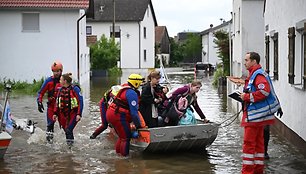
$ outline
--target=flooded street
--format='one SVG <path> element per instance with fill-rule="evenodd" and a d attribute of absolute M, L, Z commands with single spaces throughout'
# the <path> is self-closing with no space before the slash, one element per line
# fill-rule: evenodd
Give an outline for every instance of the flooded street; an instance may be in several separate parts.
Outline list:
<path fill-rule="evenodd" d="M 119 174 L 142 174 L 165 173 L 165 174 L 206 173 L 226 174 L 231 173 L 235 174 L 240 173 L 241 167 L 241 155 L 243 130 L 238 119 L 229 124 L 232 119 L 221 125 L 217 138 L 211 146 L 205 152 L 199 153 L 148 154 L 144 154 L 138 151 L 131 149 L 129 157 L 118 157 L 114 149 L 114 138 L 107 130 L 93 140 L 89 139 L 90 135 L 100 123 L 100 119 L 98 103 L 104 92 L 111 86 L 118 83 L 118 79 L 100 78 L 91 81 L 90 98 L 88 102 L 89 106 L 85 112 L 81 121 L 74 130 L 75 134 L 75 143 L 72 149 L 68 149 L 65 139 L 64 131 L 59 129 L 58 123 L 55 127 L 55 135 L 53 144 L 46 143 L 45 136 L 45 113 L 42 114 L 37 111 L 36 96 L 12 96 L 10 102 L 12 113 L 15 117 L 22 118 L 27 118 L 38 122 L 38 127 L 35 133 L 30 136 L 28 133 L 16 130 L 12 134 L 13 138 L 5 156 L 0 162 L 0 174 L 13 173 L 70 173 L 96 173 Z M 290 143 L 278 136 L 272 133 L 270 140 L 269 148 L 270 160 L 265 161 L 266 165 L 265 169 L 266 173 L 295 174 L 301 174 L 306 173 L 306 160 Z M 203 85 L 198 95 L 199 104 L 208 119 L 214 122 L 221 123 L 234 115 L 227 107 L 227 96 L 211 86 L 213 77 L 205 76 L 196 77 L 201 80 Z M 171 87 L 177 87 L 183 84 L 191 82 L 194 78 L 193 74 L 181 74 L 179 75 L 169 75 L 171 83 Z"/>

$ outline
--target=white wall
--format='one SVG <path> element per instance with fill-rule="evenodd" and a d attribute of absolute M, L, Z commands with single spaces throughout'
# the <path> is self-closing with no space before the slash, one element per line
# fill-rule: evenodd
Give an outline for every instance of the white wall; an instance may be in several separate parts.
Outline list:
<path fill-rule="evenodd" d="M 208 34 L 204 34 L 206 35 L 202 35 L 202 40 L 201 38 L 202 42 L 202 62 L 207 62 L 208 58 L 208 53 L 209 55 L 208 50 L 209 52 L 208 47 L 209 46 L 208 39 Z M 203 54 L 206 53 L 205 55 Z"/>
<path fill-rule="evenodd" d="M 140 68 L 154 68 L 154 58 L 155 60 L 154 54 L 154 50 L 155 28 L 154 23 L 152 15 L 151 10 L 149 10 L 149 16 L 146 11 L 142 22 L 123 22 L 117 21 L 114 26 L 120 26 L 121 34 L 121 39 L 115 39 L 119 42 L 121 51 L 121 59 L 120 64 L 121 68 L 129 69 Z M 110 36 L 110 26 L 112 26 L 112 22 L 87 22 L 87 26 L 92 26 L 92 35 L 97 35 L 98 41 L 103 33 L 108 39 Z M 144 53 L 143 49 L 146 49 L 147 55 L 147 61 L 144 61 L 143 55 Z M 147 35 L 146 39 L 144 39 L 143 30 L 145 26 Z"/>
<path fill-rule="evenodd" d="M 139 48 L 139 27 L 137 22 L 116 22 L 115 26 L 119 26 L 121 31 L 121 37 L 120 39 L 116 38 L 116 42 L 117 40 L 119 42 L 119 46 L 121 50 L 120 55 L 121 58 L 120 65 L 121 68 L 139 68 L 140 63 Z M 113 24 L 110 22 L 102 22 L 87 22 L 87 26 L 92 26 L 92 35 L 97 35 L 97 39 L 99 40 L 103 34 L 108 38 L 110 38 L 110 28 Z"/>
<path fill-rule="evenodd" d="M 149 5 L 142 21 L 140 22 L 141 30 L 140 39 L 141 37 L 141 51 L 140 51 L 142 55 L 141 64 L 141 68 L 154 68 L 155 62 L 155 26 L 152 11 Z M 144 38 L 143 28 L 146 27 L 146 38 Z M 144 55 L 143 57 L 144 51 L 142 50 L 146 50 L 146 62 L 144 59 Z"/>
<path fill-rule="evenodd" d="M 4 78 L 31 82 L 35 79 L 39 79 L 51 75 L 51 69 L 50 68 L 53 61 L 60 60 L 64 66 L 64 72 L 72 72 L 76 78 L 77 75 L 76 62 L 77 57 L 76 44 L 76 22 L 79 17 L 79 10 L 71 10 L 59 11 L 55 10 L 51 11 L 32 11 L 35 12 L 39 12 L 40 32 L 22 32 L 22 11 L 12 11 L 0 10 L 0 39 L 1 37 L 0 46 L 0 79 Z M 82 45 L 82 53 L 85 54 L 89 51 Z"/>
<path fill-rule="evenodd" d="M 271 31 L 278 32 L 279 38 L 279 80 L 274 80 L 273 83 L 276 91 L 281 102 L 282 107 L 284 112 L 284 116 L 280 120 L 287 126 L 295 132 L 302 138 L 306 141 L 306 131 L 305 127 L 306 123 L 305 115 L 306 111 L 305 103 L 306 99 L 306 92 L 302 90 L 300 85 L 292 85 L 288 83 L 288 27 L 295 27 L 298 22 L 306 19 L 306 0 L 296 0 L 292 1 L 289 6 L 287 0 L 270 0 L 266 1 L 265 24 L 269 26 L 269 28 L 266 32 L 269 36 Z M 296 49 L 296 60 L 299 60 L 302 54 L 300 50 L 301 44 L 301 39 L 300 35 L 296 30 L 296 39 L 295 43 Z M 273 43 L 270 39 L 270 50 L 272 49 Z M 273 69 L 270 69 L 270 76 L 273 72 Z M 273 62 L 269 63 L 273 65 Z"/>
<path fill-rule="evenodd" d="M 232 12 L 233 24 L 231 30 L 231 34 L 233 43 L 232 47 L 233 51 L 232 60 L 232 67 L 231 71 L 233 76 L 241 77 L 242 76 L 247 77 L 249 72 L 245 69 L 244 62 L 244 58 L 246 53 L 250 51 L 254 51 L 259 53 L 261 57 L 261 64 L 264 68 L 264 26 L 263 9 L 264 5 L 263 0 L 233 0 L 233 14 Z M 238 87 L 234 85 L 234 84 L 228 81 L 228 86 L 227 90 L 229 94 Z M 238 105 L 236 101 L 232 100 L 230 102 L 232 106 L 235 110 L 239 109 L 240 105 Z"/>
<path fill-rule="evenodd" d="M 240 77 L 242 74 L 242 55 L 243 57 L 242 45 L 241 27 L 241 11 L 242 1 L 240 0 L 233 0 L 233 10 L 232 15 L 233 23 L 231 31 L 233 45 L 232 43 L 232 51 L 233 49 L 232 58 L 232 72 L 234 76 Z"/>

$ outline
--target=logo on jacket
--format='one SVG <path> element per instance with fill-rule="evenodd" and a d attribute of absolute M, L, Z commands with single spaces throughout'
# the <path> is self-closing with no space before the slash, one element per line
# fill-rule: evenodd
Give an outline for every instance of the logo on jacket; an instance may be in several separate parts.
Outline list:
<path fill-rule="evenodd" d="M 265 87 L 266 86 L 262 83 L 261 82 L 258 86 L 258 89 L 264 89 Z"/>
<path fill-rule="evenodd" d="M 138 105 L 137 104 L 137 103 L 134 99 L 132 102 L 131 100 L 131 105 L 134 106 Z"/>

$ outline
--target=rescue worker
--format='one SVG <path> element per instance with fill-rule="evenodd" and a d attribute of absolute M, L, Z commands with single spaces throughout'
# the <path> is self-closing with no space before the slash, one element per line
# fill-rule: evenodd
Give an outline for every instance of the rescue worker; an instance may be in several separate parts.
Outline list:
<path fill-rule="evenodd" d="M 80 87 L 76 85 L 72 85 L 72 74 L 70 73 L 66 73 L 61 76 L 60 81 L 60 82 L 62 86 L 59 90 L 58 93 L 56 100 L 56 105 L 54 109 L 54 113 L 53 117 L 54 121 L 58 120 L 59 123 L 61 128 L 63 128 L 65 132 L 67 145 L 70 146 L 74 143 L 74 136 L 73 131 L 78 122 L 81 120 L 83 108 L 83 96 L 82 98 Z"/>
<path fill-rule="evenodd" d="M 128 78 L 127 83 L 122 84 L 119 92 L 115 95 L 112 103 L 110 103 L 109 107 L 106 112 L 106 116 L 108 123 L 112 125 L 118 135 L 118 139 L 115 146 L 115 151 L 123 156 L 127 156 L 129 153 L 130 139 L 132 138 L 132 134 L 130 124 L 132 121 L 134 124 L 136 129 L 146 126 L 141 124 L 140 115 L 138 111 L 139 98 L 140 94 L 138 90 L 137 90 L 143 81 L 144 80 L 142 76 L 138 74 L 131 74 Z"/>
<path fill-rule="evenodd" d="M 112 89 L 108 89 L 104 94 L 99 103 L 100 112 L 100 116 L 102 124 L 94 131 L 90 137 L 90 139 L 94 139 L 106 129 L 107 129 L 108 125 L 108 123 L 106 119 L 106 111 L 108 107 L 108 103 L 112 97 L 113 96 L 112 91 Z"/>
<path fill-rule="evenodd" d="M 254 52 L 248 52 L 245 57 L 245 61 L 244 65 L 249 72 L 249 76 L 246 78 L 245 82 L 244 91 L 239 95 L 243 101 L 243 115 L 241 124 L 244 128 L 243 154 L 242 156 L 243 160 L 242 171 L 243 174 L 260 174 L 264 173 L 264 138 L 263 134 L 265 125 L 269 125 L 274 123 L 274 113 L 281 111 L 279 102 L 274 91 L 271 80 L 268 74 L 264 71 L 259 63 L 260 61 L 260 57 L 258 53 Z"/>
<path fill-rule="evenodd" d="M 51 68 L 53 75 L 47 78 L 42 85 L 42 86 L 38 93 L 37 99 L 38 111 L 42 113 L 44 112 L 43 99 L 44 95 L 47 91 L 48 96 L 47 107 L 47 114 L 46 112 L 47 119 L 47 123 L 46 138 L 48 142 L 52 141 L 53 137 L 54 129 L 54 119 L 53 121 L 54 109 L 56 100 L 55 99 L 57 95 L 57 92 L 60 87 L 60 83 L 59 83 L 61 75 L 63 70 L 63 66 L 61 62 L 55 61 L 57 62 L 52 63 Z"/>

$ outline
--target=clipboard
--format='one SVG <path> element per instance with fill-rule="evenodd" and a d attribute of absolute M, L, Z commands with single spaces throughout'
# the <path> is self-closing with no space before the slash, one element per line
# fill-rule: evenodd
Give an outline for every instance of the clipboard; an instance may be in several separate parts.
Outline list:
<path fill-rule="evenodd" d="M 244 101 L 240 98 L 240 94 L 242 94 L 238 91 L 236 91 L 228 95 L 229 97 L 237 101 L 242 102 Z"/>

